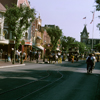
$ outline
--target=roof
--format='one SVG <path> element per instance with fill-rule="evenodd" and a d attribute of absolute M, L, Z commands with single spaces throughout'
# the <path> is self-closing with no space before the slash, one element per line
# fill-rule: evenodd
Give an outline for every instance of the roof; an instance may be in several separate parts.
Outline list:
<path fill-rule="evenodd" d="M 16 4 L 17 6 L 17 0 L 0 0 L 0 3 L 5 7 L 6 6 L 11 7 L 13 5 L 11 4 Z"/>
<path fill-rule="evenodd" d="M 6 10 L 6 9 L 0 2 L 0 10 L 1 12 L 5 12 Z"/>
<path fill-rule="evenodd" d="M 85 24 L 83 31 L 84 32 L 88 33 L 87 32 L 87 29 Z"/>
<path fill-rule="evenodd" d="M 5 7 L 6 6 L 11 7 L 13 3 L 14 4 L 16 4 L 19 8 L 20 4 L 26 3 L 25 4 L 30 7 L 30 5 L 28 1 L 29 0 L 0 0 L 0 3 Z"/>

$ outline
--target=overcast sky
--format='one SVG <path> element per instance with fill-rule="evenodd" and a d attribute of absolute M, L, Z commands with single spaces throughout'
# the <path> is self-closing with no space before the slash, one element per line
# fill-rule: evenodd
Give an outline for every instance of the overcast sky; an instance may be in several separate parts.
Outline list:
<path fill-rule="evenodd" d="M 39 15 L 39 12 L 42 20 L 42 26 L 46 25 L 44 24 L 49 24 L 54 25 L 55 23 L 55 25 L 60 27 L 61 30 L 62 28 L 63 35 L 72 37 L 76 39 L 78 41 L 80 41 L 80 32 L 82 32 L 84 27 L 84 24 L 87 24 L 87 30 L 90 34 L 89 33 L 89 38 L 100 38 L 100 33 L 97 27 L 96 26 L 98 22 L 99 24 L 100 20 L 98 17 L 100 14 L 100 12 L 95 11 L 94 22 L 94 32 L 93 29 L 93 21 L 91 25 L 90 23 L 92 19 L 93 15 L 93 14 L 94 13 L 90 12 L 95 10 L 95 0 L 29 0 L 30 2 L 31 8 L 33 8 L 37 11 L 37 15 Z M 82 18 L 86 17 L 86 19 L 84 19 Z"/>

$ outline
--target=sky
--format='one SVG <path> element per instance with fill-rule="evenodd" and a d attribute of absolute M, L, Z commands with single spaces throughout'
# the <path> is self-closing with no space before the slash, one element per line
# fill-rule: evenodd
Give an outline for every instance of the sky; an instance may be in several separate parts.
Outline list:
<path fill-rule="evenodd" d="M 59 26 L 60 29 L 62 29 L 63 35 L 67 37 L 69 36 L 75 38 L 75 40 L 80 41 L 80 32 L 82 32 L 85 24 L 86 24 L 87 30 L 89 33 L 89 38 L 95 38 L 100 39 L 100 32 L 98 28 L 97 27 L 98 22 L 99 24 L 100 19 L 97 17 L 100 16 L 100 11 L 95 11 L 95 8 L 96 10 L 95 4 L 96 6 L 95 0 L 29 0 L 30 2 L 31 8 L 34 8 L 36 10 L 37 16 L 40 14 L 40 18 L 42 19 L 42 26 L 46 25 L 45 24 L 49 25 L 47 24 Z M 95 12 L 94 15 L 94 19 L 92 23 L 91 25 L 90 23 L 93 17 L 93 13 L 92 13 L 94 10 Z M 82 19 L 85 17 L 86 17 L 86 19 Z"/>

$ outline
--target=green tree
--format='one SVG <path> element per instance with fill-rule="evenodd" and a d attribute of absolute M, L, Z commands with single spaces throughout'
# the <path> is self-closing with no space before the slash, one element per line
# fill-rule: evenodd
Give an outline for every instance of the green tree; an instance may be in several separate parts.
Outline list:
<path fill-rule="evenodd" d="M 75 38 L 71 37 L 67 36 L 69 37 L 63 36 L 61 38 L 61 45 L 62 51 L 64 47 L 64 50 L 68 51 L 69 49 L 70 47 L 71 49 L 71 44 L 75 42 L 76 41 Z"/>
<path fill-rule="evenodd" d="M 100 43 L 96 44 L 98 45 L 95 45 L 96 51 L 97 49 L 100 53 Z"/>
<path fill-rule="evenodd" d="M 77 43 L 79 46 L 79 52 L 82 53 L 83 53 L 87 50 L 88 52 L 88 48 L 84 43 L 80 42 L 77 42 Z"/>
<path fill-rule="evenodd" d="M 52 50 L 56 50 L 58 41 L 62 35 L 62 30 L 57 26 L 55 27 L 47 27 L 46 30 L 51 39 L 51 44 L 53 44 L 53 46 Z"/>
<path fill-rule="evenodd" d="M 100 11 L 100 0 L 95 0 L 96 4 L 97 4 L 96 7 L 96 11 Z M 98 23 L 97 26 L 99 29 L 100 31 L 100 23 Z M 100 16 L 98 16 L 99 17 L 100 19 Z"/>
<path fill-rule="evenodd" d="M 13 4 L 12 7 L 8 7 L 7 5 L 6 10 L 7 8 L 5 15 L 4 14 L 5 18 L 5 22 L 8 26 L 8 30 L 12 33 L 13 38 L 15 42 L 14 49 L 14 55 L 15 55 L 15 48 L 16 50 L 19 46 L 21 39 L 23 35 L 23 31 L 24 32 L 28 29 L 31 24 L 32 20 L 33 21 L 35 17 L 35 9 L 31 9 L 28 7 L 17 7 L 17 6 Z M 15 56 L 14 56 L 14 60 L 15 60 Z"/>
<path fill-rule="evenodd" d="M 66 51 L 67 49 L 67 44 L 66 46 L 67 42 L 67 37 L 66 36 L 62 36 L 60 40 L 61 42 L 61 50 L 64 51 L 62 50 Z"/>

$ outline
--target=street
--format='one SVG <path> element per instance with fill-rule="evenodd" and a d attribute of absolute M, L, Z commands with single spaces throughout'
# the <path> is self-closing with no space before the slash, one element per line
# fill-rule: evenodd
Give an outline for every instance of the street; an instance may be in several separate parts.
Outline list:
<path fill-rule="evenodd" d="M 4 68 L 0 68 L 0 100 L 100 100 L 100 62 L 97 62 L 92 74 L 87 74 L 86 65 L 85 61 L 81 61 L 72 63 L 67 61 L 63 61 L 62 64 L 40 64 L 24 63 L 27 65 L 23 66 L 9 67 Z"/>

